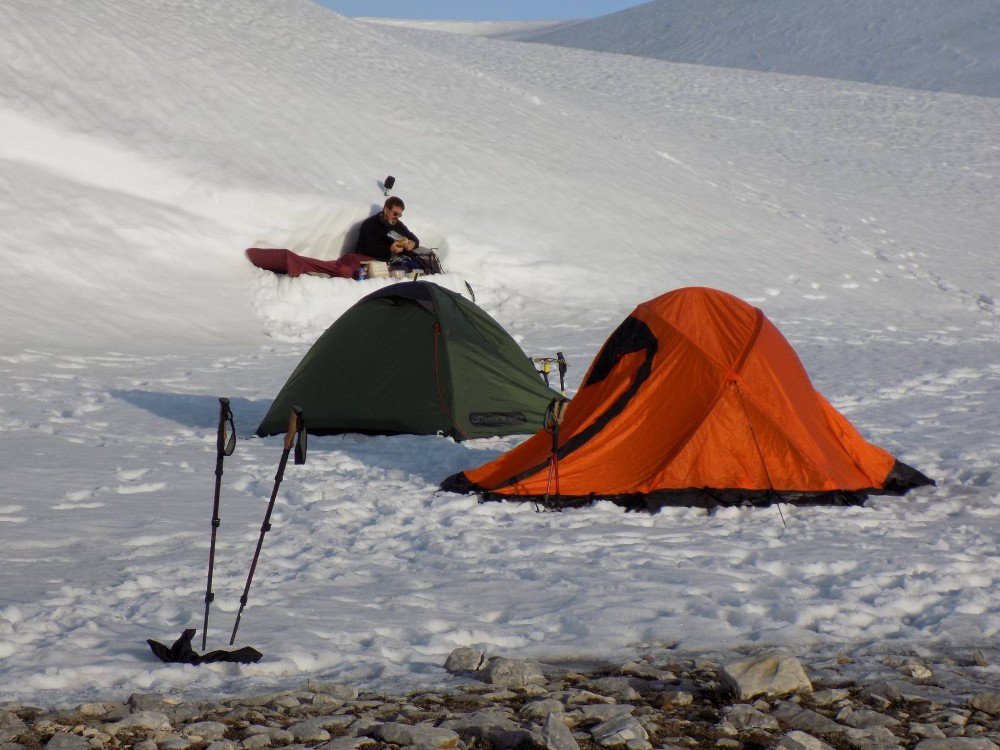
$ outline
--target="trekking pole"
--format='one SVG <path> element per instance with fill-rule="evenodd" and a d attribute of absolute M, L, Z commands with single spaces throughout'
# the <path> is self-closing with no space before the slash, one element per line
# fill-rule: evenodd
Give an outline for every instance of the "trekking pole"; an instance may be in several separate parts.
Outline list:
<path fill-rule="evenodd" d="M 560 389 L 561 395 L 565 396 L 565 375 L 568 369 L 568 364 L 562 352 L 557 352 L 557 359 L 560 382 Z"/>
<path fill-rule="evenodd" d="M 292 412 L 284 441 L 282 454 L 275 477 L 274 484 L 261 529 L 243 593 L 240 599 L 240 605 L 229 644 L 234 644 L 242 613 L 248 601 L 248 595 L 266 532 L 270 530 L 270 520 L 279 486 L 282 480 L 288 457 L 295 441 L 295 464 L 304 464 L 306 451 L 304 433 L 305 427 L 301 409 L 296 406 L 292 406 Z"/>
<path fill-rule="evenodd" d="M 215 485 L 212 517 L 211 522 L 211 538 L 209 555 L 203 627 L 202 650 L 205 649 L 206 644 L 210 605 L 214 598 L 212 587 L 217 531 L 222 522 L 219 515 L 221 484 L 224 457 L 232 455 L 236 445 L 236 430 L 229 399 L 224 397 L 219 397 L 220 409 L 219 421 L 217 433 L 217 456 L 215 472 Z M 228 423 L 231 432 L 227 440 L 226 428 Z"/>
<path fill-rule="evenodd" d="M 544 420 L 544 429 L 552 434 L 552 449 L 549 461 L 547 481 L 543 501 L 543 506 L 550 507 L 550 489 L 554 477 L 555 483 L 555 492 L 557 499 L 560 495 L 558 460 L 559 438 L 559 428 L 562 421 L 567 403 L 566 399 L 553 399 L 548 407 Z"/>

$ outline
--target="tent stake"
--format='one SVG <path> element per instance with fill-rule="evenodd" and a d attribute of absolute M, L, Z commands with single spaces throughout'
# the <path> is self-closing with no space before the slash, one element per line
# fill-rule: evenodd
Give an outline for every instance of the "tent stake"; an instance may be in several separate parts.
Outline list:
<path fill-rule="evenodd" d="M 780 507 L 780 502 L 776 502 L 775 505 L 778 511 L 780 517 L 783 524 L 783 527 L 787 529 L 787 524 L 783 515 L 783 513 Z"/>

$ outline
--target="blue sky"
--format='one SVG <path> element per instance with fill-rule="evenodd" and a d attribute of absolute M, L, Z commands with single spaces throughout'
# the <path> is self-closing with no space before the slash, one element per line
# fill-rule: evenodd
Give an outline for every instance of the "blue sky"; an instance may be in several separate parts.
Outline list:
<path fill-rule="evenodd" d="M 467 0 L 315 0 L 320 4 L 345 16 L 458 20 L 555 20 L 599 17 L 641 4 L 643 0 L 506 0 L 494 2 L 471 2 Z"/>

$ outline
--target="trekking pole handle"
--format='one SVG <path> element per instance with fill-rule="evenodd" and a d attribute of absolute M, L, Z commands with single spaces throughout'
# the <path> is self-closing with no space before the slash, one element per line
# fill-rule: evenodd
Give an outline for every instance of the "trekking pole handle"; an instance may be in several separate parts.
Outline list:
<path fill-rule="evenodd" d="M 219 456 L 229 456 L 234 452 L 236 440 L 236 432 L 233 414 L 230 405 L 230 400 L 225 397 L 219 397 L 220 407 L 220 414 L 217 435 L 217 452 Z M 231 429 L 231 433 L 227 439 L 226 427 L 227 423 Z"/>
<path fill-rule="evenodd" d="M 302 420 L 302 411 L 300 407 L 293 405 L 284 441 L 284 450 L 291 450 L 297 435 L 301 430 Z"/>

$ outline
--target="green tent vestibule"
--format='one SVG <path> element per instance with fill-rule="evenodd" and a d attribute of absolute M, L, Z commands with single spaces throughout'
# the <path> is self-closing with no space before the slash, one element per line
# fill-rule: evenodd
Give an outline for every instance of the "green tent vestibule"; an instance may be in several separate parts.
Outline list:
<path fill-rule="evenodd" d="M 302 408 L 308 433 L 320 435 L 353 432 L 369 434 L 444 434 L 457 440 L 512 434 L 529 434 L 541 429 L 547 406 L 559 395 L 544 384 L 529 357 L 494 319 L 462 296 L 425 280 L 387 285 L 359 301 L 327 329 L 306 354 L 278 394 L 255 434 L 262 436 L 284 434 L 292 404 Z"/>

